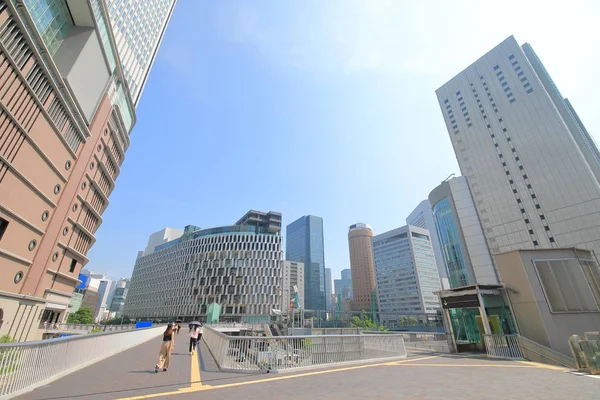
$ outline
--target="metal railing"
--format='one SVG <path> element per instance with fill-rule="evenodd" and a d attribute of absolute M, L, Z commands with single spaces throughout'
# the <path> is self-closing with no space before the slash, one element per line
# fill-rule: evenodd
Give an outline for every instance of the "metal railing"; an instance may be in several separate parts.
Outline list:
<path fill-rule="evenodd" d="M 513 359 L 524 359 L 519 342 L 518 335 L 515 334 L 511 335 L 492 334 L 490 335 L 483 335 L 487 354 L 490 357 Z"/>
<path fill-rule="evenodd" d="M 574 368 L 575 362 L 572 358 L 562 353 L 519 335 L 519 345 L 524 358 L 527 360 L 561 366 L 569 368 Z"/>
<path fill-rule="evenodd" d="M 48 331 L 84 331 L 88 332 L 94 329 L 98 329 L 102 332 L 109 332 L 129 330 L 135 329 L 136 325 L 135 324 L 119 325 L 110 325 L 88 324 L 59 323 L 58 323 L 41 322 L 39 328 Z"/>
<path fill-rule="evenodd" d="M 402 336 L 390 334 L 380 335 L 375 334 L 363 335 L 338 335 L 262 337 L 252 336 L 228 336 L 208 326 L 204 329 L 203 339 L 220 369 L 224 371 L 232 371 L 258 373 L 263 372 L 276 372 L 321 367 L 337 364 L 356 363 L 365 361 L 386 360 L 405 358 L 407 354 Z"/>
<path fill-rule="evenodd" d="M 165 327 L 154 327 L 145 329 L 89 335 L 80 335 L 48 340 L 16 343 L 0 344 L 0 399 L 6 399 L 11 398 L 52 381 L 86 366 L 106 358 L 158 336 L 162 333 Z"/>
<path fill-rule="evenodd" d="M 451 353 L 450 344 L 452 340 L 449 334 L 430 332 L 402 332 L 402 333 L 390 331 L 376 332 L 378 331 L 362 331 L 362 334 L 386 334 L 401 335 L 404 340 L 404 344 L 407 349 L 426 350 L 434 352 L 447 353 Z"/>
<path fill-rule="evenodd" d="M 484 335 L 484 339 L 486 348 L 487 355 L 491 357 L 522 360 L 527 360 L 571 368 L 575 366 L 575 361 L 571 358 L 564 354 L 517 334 L 507 335 L 493 334 L 495 335 Z"/>

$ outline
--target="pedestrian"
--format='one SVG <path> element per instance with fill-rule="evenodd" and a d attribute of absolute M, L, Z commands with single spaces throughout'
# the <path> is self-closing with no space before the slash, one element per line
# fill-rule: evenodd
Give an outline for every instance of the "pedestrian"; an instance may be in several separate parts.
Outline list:
<path fill-rule="evenodd" d="M 198 340 L 199 328 L 199 327 L 195 325 L 191 327 L 190 338 L 189 350 L 190 354 L 194 354 L 196 349 Z"/>
<path fill-rule="evenodd" d="M 169 367 L 171 355 L 173 348 L 174 336 L 173 338 L 174 326 L 171 324 L 169 324 L 163 334 L 161 347 L 160 349 L 158 361 L 155 367 L 155 373 L 158 373 L 161 368 L 163 371 L 167 371 L 168 366 Z"/>
<path fill-rule="evenodd" d="M 198 343 L 201 339 L 203 334 L 203 326 L 201 325 L 199 326 L 198 335 Z"/>

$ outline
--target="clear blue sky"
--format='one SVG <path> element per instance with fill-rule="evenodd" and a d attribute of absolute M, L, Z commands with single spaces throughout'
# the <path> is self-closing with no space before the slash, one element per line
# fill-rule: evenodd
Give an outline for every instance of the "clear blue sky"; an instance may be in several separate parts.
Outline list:
<path fill-rule="evenodd" d="M 210 227 L 233 223 L 249 209 L 282 211 L 285 226 L 306 213 L 324 218 L 326 266 L 333 269 L 333 279 L 339 278 L 339 270 L 349 267 L 347 227 L 356 222 L 370 223 L 377 234 L 403 225 L 408 214 L 444 178 L 459 171 L 434 92 L 440 86 L 512 33 L 520 43 L 530 42 L 562 91 L 572 102 L 589 131 L 599 140 L 600 119 L 598 66 L 600 62 L 599 6 L 593 1 L 545 1 L 543 7 L 534 2 L 427 1 L 239 1 L 179 0 L 138 109 L 138 122 L 131 135 L 132 142 L 92 250 L 87 268 L 107 272 L 114 278 L 130 276 L 138 250 L 144 249 L 149 235 L 167 226 L 181 228 L 188 224 Z"/>

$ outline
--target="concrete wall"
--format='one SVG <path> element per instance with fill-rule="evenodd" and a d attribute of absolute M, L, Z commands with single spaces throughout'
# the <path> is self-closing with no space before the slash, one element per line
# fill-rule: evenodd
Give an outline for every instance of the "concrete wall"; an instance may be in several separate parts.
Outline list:
<path fill-rule="evenodd" d="M 38 329 L 38 325 L 44 309 L 45 302 L 43 299 L 25 298 L 25 296 L 17 295 L 5 292 L 0 292 L 0 308 L 2 316 L 0 319 L 0 337 L 7 335 L 18 341 L 37 340 Z"/>
<path fill-rule="evenodd" d="M 546 250 L 538 250 L 506 253 L 497 255 L 496 260 L 502 281 L 506 284 L 517 324 L 521 335 L 529 339 L 567 355 L 571 355 L 568 345 L 568 338 L 574 334 L 582 334 L 587 331 L 597 331 L 600 327 L 600 312 L 561 313 L 551 312 L 532 260 L 572 259 L 576 257 L 572 249 L 548 249 Z M 591 254 L 586 251 L 577 251 L 580 258 L 591 258 Z"/>
<path fill-rule="evenodd" d="M 98 38 L 94 29 L 77 27 L 72 28 L 53 58 L 61 74 L 69 86 L 88 122 L 92 119 L 106 89 L 110 74 L 105 61 Z"/>

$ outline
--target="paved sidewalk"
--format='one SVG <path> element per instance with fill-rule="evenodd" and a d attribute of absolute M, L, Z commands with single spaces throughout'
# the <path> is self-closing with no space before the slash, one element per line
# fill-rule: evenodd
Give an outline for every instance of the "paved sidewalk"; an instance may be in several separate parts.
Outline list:
<path fill-rule="evenodd" d="M 407 400 L 508 400 L 583 400 L 600 399 L 600 379 L 596 377 L 580 376 L 562 368 L 532 363 L 491 359 L 479 356 L 463 356 L 412 351 L 406 360 L 279 374 L 238 374 L 219 372 L 204 343 L 196 356 L 190 356 L 187 350 L 187 332 L 183 331 L 176 339 L 176 349 L 168 372 L 155 374 L 153 370 L 160 345 L 160 339 L 153 340 L 65 377 L 18 398 L 23 400 L 44 399 L 50 400 L 87 399 L 93 400 L 116 399 L 124 400 L 159 399 L 186 400 L 190 399 L 223 400 L 241 398 L 245 400 L 284 399 L 334 399 L 353 398 Z"/>

